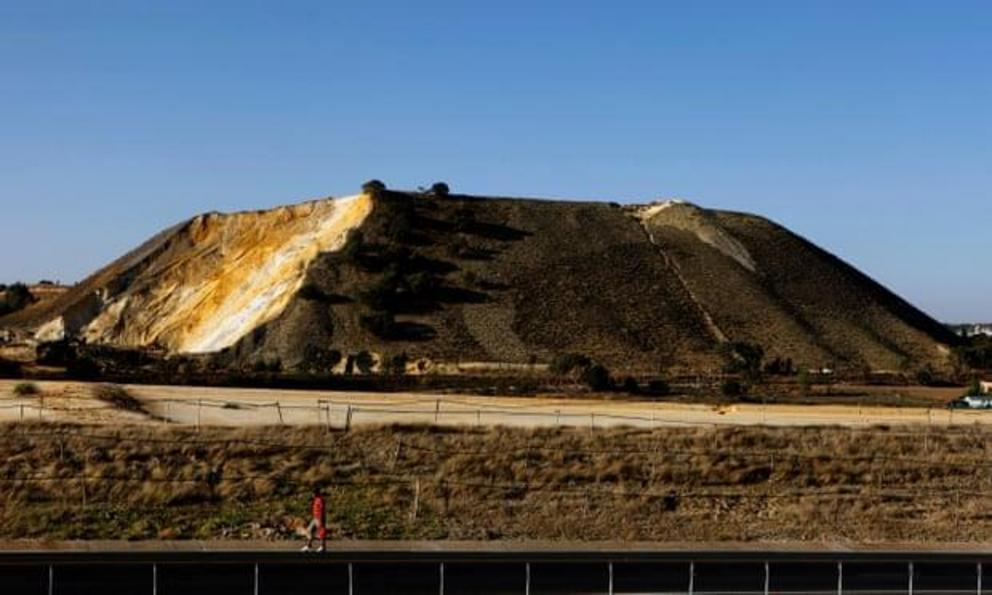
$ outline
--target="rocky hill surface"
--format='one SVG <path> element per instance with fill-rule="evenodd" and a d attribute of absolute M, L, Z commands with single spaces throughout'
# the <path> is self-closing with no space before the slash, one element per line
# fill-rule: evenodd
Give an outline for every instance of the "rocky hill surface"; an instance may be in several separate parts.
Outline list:
<path fill-rule="evenodd" d="M 275 361 L 283 369 L 328 370 L 342 367 L 342 355 L 368 351 L 380 362 L 399 361 L 424 369 L 445 363 L 490 362 L 533 365 L 563 353 L 583 353 L 619 372 L 651 374 L 664 370 L 705 371 L 721 369 L 741 342 L 762 347 L 767 358 L 787 359 L 799 366 L 883 370 L 945 365 L 954 334 L 843 261 L 776 224 L 758 216 L 705 209 L 687 202 L 671 201 L 642 206 L 402 192 L 374 188 L 356 196 L 315 201 L 265 211 L 202 215 L 166 230 L 57 297 L 0 319 L 0 326 L 28 330 L 41 342 L 72 338 L 90 343 L 163 350 L 175 354 L 204 354 L 219 366 L 242 366 Z"/>

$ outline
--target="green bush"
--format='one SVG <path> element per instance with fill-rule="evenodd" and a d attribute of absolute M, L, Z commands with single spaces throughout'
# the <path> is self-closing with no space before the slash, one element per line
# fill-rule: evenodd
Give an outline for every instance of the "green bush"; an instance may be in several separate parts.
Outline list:
<path fill-rule="evenodd" d="M 36 384 L 28 382 L 19 382 L 13 388 L 13 393 L 18 396 L 31 396 L 40 394 L 40 388 Z"/>
<path fill-rule="evenodd" d="M 371 179 L 362 184 L 362 192 L 374 197 L 381 195 L 386 189 L 386 185 L 381 181 L 377 179 Z"/>
<path fill-rule="evenodd" d="M 450 189 L 447 183 L 443 182 L 435 182 L 430 189 L 431 194 L 437 197 L 447 197 L 450 193 Z"/>
<path fill-rule="evenodd" d="M 624 391 L 630 394 L 638 394 L 640 391 L 640 386 L 636 379 L 629 376 L 624 379 L 622 387 Z"/>
<path fill-rule="evenodd" d="M 362 374 L 370 374 L 374 364 L 374 359 L 368 351 L 363 350 L 356 355 L 354 359 L 355 365 Z"/>
<path fill-rule="evenodd" d="M 584 369 L 581 375 L 582 381 L 591 389 L 597 391 L 609 390 L 613 388 L 613 382 L 611 378 L 609 370 L 600 364 L 592 364 Z"/>
<path fill-rule="evenodd" d="M 591 365 L 592 361 L 589 357 L 582 354 L 574 353 L 559 354 L 555 356 L 550 364 L 549 369 L 553 374 L 561 376 L 566 375 L 577 369 L 585 369 Z"/>
<path fill-rule="evenodd" d="M 35 297 L 24 283 L 16 283 L 7 286 L 0 297 L 0 315 L 6 314 L 18 311 L 37 301 Z"/>
<path fill-rule="evenodd" d="M 725 355 L 729 360 L 724 370 L 729 373 L 740 373 L 752 382 L 760 381 L 763 369 L 762 364 L 764 356 L 764 349 L 761 345 L 744 342 L 731 342 L 721 347 Z"/>
<path fill-rule="evenodd" d="M 670 387 L 668 382 L 663 379 L 653 379 L 648 384 L 648 391 L 651 395 L 662 396 L 670 394 Z"/>
<path fill-rule="evenodd" d="M 915 377 L 916 382 L 922 386 L 931 386 L 935 384 L 935 373 L 931 366 L 927 365 L 916 372 Z"/>
<path fill-rule="evenodd" d="M 397 375 L 402 375 L 406 373 L 406 368 L 410 358 L 405 352 L 393 356 L 386 360 L 386 372 Z"/>
<path fill-rule="evenodd" d="M 744 387 L 738 380 L 727 380 L 722 383 L 721 388 L 721 393 L 725 396 L 729 397 L 742 395 L 744 392 Z"/>
<path fill-rule="evenodd" d="M 315 345 L 309 344 L 305 347 L 303 359 L 300 365 L 301 369 L 307 372 L 314 373 L 329 373 L 342 360 L 342 355 L 340 351 L 334 349 L 330 349 Z"/>

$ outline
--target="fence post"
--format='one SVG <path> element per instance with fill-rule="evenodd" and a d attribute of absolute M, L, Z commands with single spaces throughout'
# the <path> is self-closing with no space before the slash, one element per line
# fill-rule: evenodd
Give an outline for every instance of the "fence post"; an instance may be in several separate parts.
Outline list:
<path fill-rule="evenodd" d="M 559 426 L 560 424 L 561 412 L 559 408 L 557 411 L 556 409 L 556 426 Z"/>
<path fill-rule="evenodd" d="M 477 409 L 477 426 L 481 426 L 481 409 Z"/>
<path fill-rule="evenodd" d="M 352 410 L 352 405 L 349 404 L 347 407 L 345 423 L 345 431 L 349 431 L 351 426 L 353 409 Z"/>
<path fill-rule="evenodd" d="M 390 467 L 390 469 L 395 469 L 397 463 L 399 459 L 402 447 L 402 439 L 397 440 L 397 444 L 393 456 Z"/>
<path fill-rule="evenodd" d="M 590 429 L 595 429 L 595 413 L 590 413 Z"/>
<path fill-rule="evenodd" d="M 40 421 L 43 417 L 44 405 L 44 398 L 43 394 L 39 397 L 40 405 L 38 409 L 38 418 Z"/>
<path fill-rule="evenodd" d="M 275 401 L 275 405 L 277 412 L 280 425 L 284 425 L 284 421 L 281 409 L 281 405 L 279 401 Z"/>
<path fill-rule="evenodd" d="M 329 434 L 332 430 L 331 417 L 331 410 L 330 403 L 325 403 L 326 420 L 327 426 L 327 431 Z"/>
<path fill-rule="evenodd" d="M 439 420 L 440 406 L 440 399 L 437 399 L 435 405 L 435 410 L 434 423 L 437 424 Z"/>
<path fill-rule="evenodd" d="M 23 421 L 24 419 L 24 405 L 22 404 L 19 405 L 20 411 L 20 421 Z"/>
<path fill-rule="evenodd" d="M 197 404 L 197 409 L 196 428 L 199 433 L 201 425 L 202 403 L 202 399 L 198 399 Z"/>
<path fill-rule="evenodd" d="M 412 519 L 416 520 L 419 510 L 419 503 L 421 486 L 420 479 L 416 477 L 414 485 L 414 497 L 412 513 Z"/>

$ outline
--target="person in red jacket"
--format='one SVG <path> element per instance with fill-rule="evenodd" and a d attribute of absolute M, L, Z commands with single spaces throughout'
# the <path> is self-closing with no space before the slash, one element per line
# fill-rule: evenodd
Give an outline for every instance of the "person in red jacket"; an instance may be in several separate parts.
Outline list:
<path fill-rule="evenodd" d="M 315 487 L 313 491 L 313 495 L 311 503 L 311 520 L 307 528 L 308 539 L 306 544 L 301 550 L 305 552 L 311 551 L 313 539 L 316 535 L 321 541 L 321 544 L 317 551 L 324 552 L 326 547 L 326 515 L 325 500 L 319 487 Z"/>

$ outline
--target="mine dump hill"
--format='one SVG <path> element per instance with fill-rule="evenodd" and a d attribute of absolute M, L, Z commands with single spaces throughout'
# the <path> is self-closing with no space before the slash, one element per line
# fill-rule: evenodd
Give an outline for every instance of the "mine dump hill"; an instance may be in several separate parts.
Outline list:
<path fill-rule="evenodd" d="M 239 367 L 276 362 L 283 370 L 343 371 L 345 355 L 369 352 L 383 368 L 393 362 L 425 370 L 440 363 L 497 362 L 525 364 L 550 361 L 557 353 L 583 353 L 619 372 L 649 374 L 661 372 L 720 370 L 734 354 L 727 346 L 742 342 L 760 345 L 768 358 L 790 359 L 798 366 L 885 370 L 944 365 L 953 333 L 844 262 L 778 225 L 757 216 L 705 209 L 678 200 L 633 207 L 610 203 L 498 198 L 376 190 L 350 197 L 321 200 L 263 211 L 203 215 L 168 229 L 58 297 L 0 320 L 0 325 L 31 329 L 40 341 L 73 337 L 92 343 L 138 348 L 152 347 L 178 354 L 203 354 L 219 366 Z"/>

